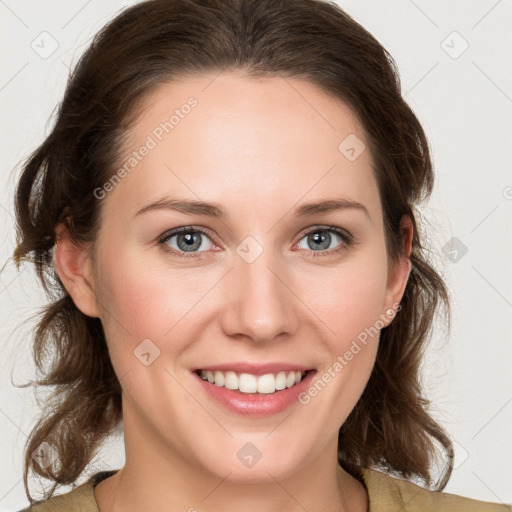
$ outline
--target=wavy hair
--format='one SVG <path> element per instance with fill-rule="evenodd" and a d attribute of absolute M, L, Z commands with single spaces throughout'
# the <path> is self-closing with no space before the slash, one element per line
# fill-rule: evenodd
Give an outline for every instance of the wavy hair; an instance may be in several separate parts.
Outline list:
<path fill-rule="evenodd" d="M 125 138 L 139 111 L 140 102 L 160 84 L 182 77 L 214 71 L 242 70 L 250 77 L 279 76 L 306 80 L 349 105 L 362 124 L 368 139 L 383 209 L 387 255 L 392 263 L 402 254 L 403 234 L 400 230 L 401 217 L 408 213 L 413 221 L 412 268 L 399 313 L 382 331 L 375 365 L 363 394 L 339 431 L 338 461 L 348 472 L 366 468 L 381 469 L 407 479 L 417 478 L 434 487 L 434 462 L 443 461 L 435 487 L 442 491 L 451 475 L 452 442 L 443 429 L 432 417 L 421 387 L 420 364 L 438 310 L 443 306 L 449 322 L 449 298 L 445 282 L 429 261 L 415 208 L 431 194 L 434 176 L 427 138 L 415 114 L 402 97 L 397 66 L 383 46 L 365 29 L 335 4 L 320 0 L 147 0 L 125 9 L 102 28 L 72 70 L 50 134 L 23 163 L 15 197 L 17 247 L 13 256 L 18 269 L 23 259 L 33 263 L 50 301 L 43 308 L 32 341 L 38 379 L 27 384 L 50 391 L 45 401 L 45 411 L 32 430 L 25 447 L 24 478 L 25 491 L 32 504 L 28 483 L 29 471 L 53 481 L 50 497 L 58 485 L 73 484 L 87 468 L 100 446 L 122 421 L 121 387 L 111 364 L 101 320 L 84 315 L 74 304 L 55 271 L 52 258 L 58 224 L 66 223 L 76 244 L 94 242 L 100 222 L 101 202 L 92 192 L 104 184 L 117 168 Z M 42 468 L 30 455 L 45 441 L 56 450 L 58 464 Z"/>

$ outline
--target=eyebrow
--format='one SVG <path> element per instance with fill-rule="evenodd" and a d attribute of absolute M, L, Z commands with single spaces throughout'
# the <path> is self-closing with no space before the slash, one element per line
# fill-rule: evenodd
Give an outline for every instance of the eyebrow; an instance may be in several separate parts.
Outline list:
<path fill-rule="evenodd" d="M 139 210 L 135 215 L 136 216 L 143 214 L 149 211 L 164 209 L 172 210 L 187 214 L 192 214 L 203 215 L 215 218 L 220 218 L 225 217 L 225 212 L 223 207 L 217 203 L 210 203 L 199 201 L 186 200 L 169 198 L 166 197 L 152 203 L 148 204 Z"/>
<path fill-rule="evenodd" d="M 294 214 L 294 218 L 298 218 L 334 211 L 350 209 L 354 209 L 362 211 L 369 218 L 371 218 L 367 209 L 364 205 L 356 201 L 344 198 L 336 199 L 304 204 L 297 208 Z"/>
<path fill-rule="evenodd" d="M 212 203 L 200 201 L 168 198 L 167 197 L 146 205 L 139 210 L 135 215 L 136 216 L 143 214 L 149 211 L 160 210 L 172 210 L 187 214 L 191 214 L 202 215 L 214 218 L 222 218 L 227 217 L 225 210 L 219 203 Z M 344 198 L 341 198 L 303 204 L 294 211 L 293 218 L 301 218 L 329 212 L 351 209 L 361 210 L 370 219 L 369 212 L 365 206 L 359 202 Z"/>

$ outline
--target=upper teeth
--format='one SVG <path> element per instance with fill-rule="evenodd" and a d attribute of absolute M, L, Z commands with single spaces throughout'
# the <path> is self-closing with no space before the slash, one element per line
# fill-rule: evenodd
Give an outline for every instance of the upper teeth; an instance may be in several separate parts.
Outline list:
<path fill-rule="evenodd" d="M 285 372 L 283 371 L 276 374 L 271 373 L 259 376 L 257 376 L 247 373 L 242 373 L 239 375 L 233 371 L 209 371 L 201 370 L 201 378 L 217 386 L 233 390 L 238 390 L 243 393 L 263 393 L 268 394 L 291 387 L 301 381 L 306 372 L 295 371 Z"/>

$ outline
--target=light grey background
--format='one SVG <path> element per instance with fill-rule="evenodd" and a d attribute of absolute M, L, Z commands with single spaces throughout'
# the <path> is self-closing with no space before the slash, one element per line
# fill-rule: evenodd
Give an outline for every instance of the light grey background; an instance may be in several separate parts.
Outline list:
<path fill-rule="evenodd" d="M 484 500 L 512 503 L 512 425 L 511 339 L 512 321 L 512 180 L 511 165 L 512 73 L 512 4 L 510 0 L 447 1 L 405 0 L 343 0 L 338 3 L 386 47 L 399 65 L 405 97 L 423 124 L 432 146 L 437 182 L 432 200 L 421 210 L 437 264 L 446 277 L 453 299 L 453 329 L 448 343 L 441 327 L 437 328 L 425 361 L 425 385 L 435 416 L 455 439 L 455 470 L 446 491 Z M 0 0 L 0 114 L 1 122 L 0 205 L 0 266 L 8 260 L 14 247 L 13 196 L 15 181 L 14 167 L 42 142 L 51 125 L 49 118 L 63 94 L 70 65 L 75 63 L 90 39 L 120 8 L 133 2 L 109 0 L 35 1 Z M 30 267 L 24 266 L 18 274 L 10 261 L 0 276 L 0 461 L 0 511 L 16 511 L 27 503 L 22 484 L 22 448 L 38 410 L 31 390 L 12 387 L 11 378 L 20 383 L 31 376 L 30 337 L 34 324 L 27 319 L 46 301 Z M 124 460 L 121 437 L 105 448 L 89 471 L 120 467 Z M 59 45 L 49 56 L 52 45 Z"/>

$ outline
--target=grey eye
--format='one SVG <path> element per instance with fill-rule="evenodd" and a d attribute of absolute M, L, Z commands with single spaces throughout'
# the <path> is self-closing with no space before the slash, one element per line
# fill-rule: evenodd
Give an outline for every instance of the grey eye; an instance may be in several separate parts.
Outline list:
<path fill-rule="evenodd" d="M 213 242 L 204 233 L 194 230 L 189 230 L 189 231 L 172 234 L 172 233 L 166 238 L 165 243 L 177 251 L 190 252 L 201 252 L 205 250 L 209 250 L 213 245 Z"/>
<path fill-rule="evenodd" d="M 299 248 L 304 249 L 316 251 L 330 249 L 335 248 L 330 246 L 333 241 L 337 238 L 343 242 L 343 239 L 341 235 L 336 233 L 332 230 L 324 229 L 317 229 L 307 234 L 302 240 L 306 240 L 307 247 L 301 246 L 301 242 L 299 242 Z"/>

